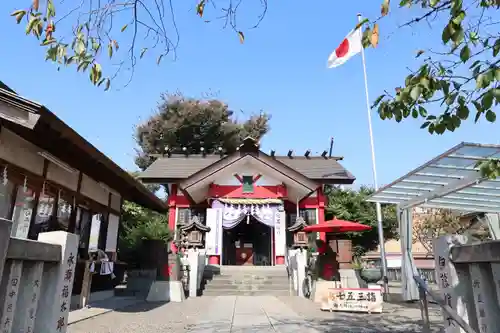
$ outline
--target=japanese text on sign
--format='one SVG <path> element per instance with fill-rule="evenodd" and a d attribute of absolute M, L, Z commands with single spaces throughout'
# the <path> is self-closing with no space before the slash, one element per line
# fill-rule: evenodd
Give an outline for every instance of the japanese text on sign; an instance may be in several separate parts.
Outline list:
<path fill-rule="evenodd" d="M 358 312 L 366 312 L 381 313 L 383 301 L 382 298 L 382 293 L 380 289 L 361 289 L 328 289 L 327 304 L 322 304 L 322 309 L 327 310 L 347 311 Z"/>

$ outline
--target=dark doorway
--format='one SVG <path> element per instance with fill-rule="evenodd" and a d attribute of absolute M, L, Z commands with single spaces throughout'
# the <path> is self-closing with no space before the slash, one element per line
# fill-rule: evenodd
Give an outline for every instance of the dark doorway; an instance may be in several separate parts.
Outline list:
<path fill-rule="evenodd" d="M 244 265 L 267 266 L 272 265 L 271 236 L 272 228 L 261 223 L 251 217 L 245 219 L 232 229 L 223 231 L 223 265 Z"/>

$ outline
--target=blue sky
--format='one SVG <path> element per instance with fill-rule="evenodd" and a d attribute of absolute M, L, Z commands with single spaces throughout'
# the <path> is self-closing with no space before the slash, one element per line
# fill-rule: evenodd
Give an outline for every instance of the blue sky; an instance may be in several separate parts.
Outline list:
<path fill-rule="evenodd" d="M 361 58 L 359 55 L 340 67 L 328 70 L 326 66 L 327 57 L 355 24 L 358 11 L 369 18 L 379 15 L 381 1 L 335 1 L 317 0 L 305 6 L 303 2 L 270 2 L 266 17 L 258 29 L 246 30 L 246 42 L 242 46 L 234 32 L 222 29 L 219 23 L 206 24 L 194 14 L 195 2 L 176 7 L 177 22 L 180 32 L 180 43 L 175 61 L 166 58 L 158 67 L 154 58 L 147 56 L 138 64 L 133 82 L 125 89 L 104 92 L 90 84 L 86 76 L 75 72 L 74 68 L 57 71 L 53 64 L 44 62 L 44 52 L 35 39 L 25 37 L 23 26 L 16 26 L 9 14 L 15 9 L 12 1 L 0 2 L 1 79 L 24 96 L 44 104 L 103 152 L 125 169 L 134 169 L 133 125 L 152 114 L 161 92 L 178 90 L 189 96 L 196 97 L 209 90 L 214 91 L 235 110 L 242 110 L 248 115 L 262 109 L 272 114 L 271 131 L 263 141 L 264 150 L 274 149 L 284 155 L 290 148 L 299 153 L 311 148 L 314 153 L 328 148 L 330 136 L 335 138 L 334 154 L 344 156 L 343 165 L 357 177 L 357 184 L 373 184 Z M 486 143 L 500 143 L 493 131 L 500 129 L 498 124 L 467 122 L 459 131 L 441 136 L 432 136 L 418 127 L 422 121 L 409 120 L 401 124 L 381 120 L 372 113 L 379 183 L 388 183 L 462 141 Z M 438 45 L 441 29 L 422 26 L 417 29 L 397 29 L 397 25 L 411 18 L 411 10 L 398 10 L 381 23 L 381 46 L 366 51 L 369 88 L 372 100 L 385 89 L 392 89 L 402 83 L 409 67 L 416 67 L 415 50 Z M 250 24 L 254 9 L 240 14 L 239 24 Z M 29 6 L 30 0 L 22 0 Z"/>

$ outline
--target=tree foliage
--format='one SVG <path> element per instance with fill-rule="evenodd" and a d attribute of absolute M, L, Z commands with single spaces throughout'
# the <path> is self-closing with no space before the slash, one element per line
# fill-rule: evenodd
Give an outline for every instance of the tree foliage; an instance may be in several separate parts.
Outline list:
<path fill-rule="evenodd" d="M 125 69 L 130 75 L 127 84 L 132 79 L 136 62 L 144 57 L 152 56 L 158 65 L 166 55 L 175 54 L 179 41 L 179 32 L 177 28 L 176 13 L 173 1 L 157 0 L 147 2 L 140 0 L 127 0 L 120 2 L 113 0 L 94 1 L 90 0 L 73 1 L 35 0 L 24 0 L 26 7 L 14 11 L 10 14 L 18 24 L 24 25 L 26 34 L 35 37 L 46 50 L 46 59 L 58 64 L 58 66 L 71 66 L 82 72 L 87 72 L 91 83 L 109 89 L 112 81 Z M 223 27 L 232 29 L 241 43 L 245 40 L 244 32 L 236 26 L 236 15 L 241 4 L 227 0 L 223 1 L 197 0 L 193 13 L 208 23 L 213 20 L 222 21 Z M 267 7 L 267 0 L 262 0 L 257 4 L 261 9 L 261 13 L 250 28 L 256 27 L 264 17 Z M 102 64 L 110 61 L 114 64 L 104 71 Z M 125 47 L 121 47 L 122 41 Z"/>
<path fill-rule="evenodd" d="M 139 256 L 143 240 L 162 240 L 167 242 L 173 239 L 173 232 L 169 229 L 168 218 L 168 214 L 161 214 L 145 208 L 131 202 L 124 201 L 121 219 L 122 226 L 119 230 L 119 243 L 118 250 L 121 259 L 132 265 L 138 264 Z"/>
<path fill-rule="evenodd" d="M 367 202 L 367 197 L 374 193 L 373 189 L 366 187 L 361 187 L 358 191 L 350 189 L 345 190 L 338 188 L 329 188 L 325 192 L 328 202 L 326 209 L 326 219 L 331 219 L 335 217 L 339 219 L 352 221 L 371 226 L 371 230 L 358 233 L 346 233 L 346 237 L 352 240 L 355 253 L 357 256 L 361 255 L 365 252 L 375 249 L 379 244 L 378 233 L 378 226 L 375 203 Z M 382 210 L 385 239 L 392 239 L 397 237 L 397 220 L 394 205 L 382 205 Z"/>
<path fill-rule="evenodd" d="M 488 228 L 476 221 L 460 217 L 457 213 L 446 209 L 432 209 L 426 213 L 417 215 L 413 222 L 413 243 L 419 242 L 425 249 L 429 253 L 433 253 L 433 240 L 443 235 L 450 234 L 461 234 L 468 233 L 473 237 L 480 239 L 486 239 L 489 235 Z"/>
<path fill-rule="evenodd" d="M 221 101 L 213 99 L 209 100 L 199 100 L 176 95 L 163 94 L 157 112 L 145 122 L 139 125 L 136 130 L 136 141 L 140 148 L 137 152 L 136 163 L 143 170 L 149 166 L 159 154 L 164 154 L 169 150 L 174 153 L 182 153 L 199 154 L 203 151 L 208 154 L 218 152 L 219 147 L 225 152 L 234 152 L 245 137 L 250 136 L 258 140 L 269 130 L 270 115 L 262 112 L 249 118 L 245 121 L 239 122 L 230 107 Z"/>
<path fill-rule="evenodd" d="M 415 55 L 423 60 L 419 67 L 409 73 L 401 87 L 396 87 L 393 93 L 387 91 L 376 99 L 373 107 L 376 107 L 381 119 L 392 119 L 398 122 L 410 117 L 423 119 L 422 128 L 426 128 L 432 134 L 442 134 L 448 131 L 454 131 L 473 114 L 475 123 L 484 117 L 488 122 L 494 122 L 497 117 L 493 107 L 500 102 L 500 90 L 497 85 L 500 80 L 499 54 L 500 50 L 500 37 L 497 23 L 494 19 L 500 4 L 498 0 L 401 0 L 398 6 L 412 8 L 420 14 L 404 25 L 415 27 L 421 24 L 439 25 L 439 36 L 442 48 L 435 50 L 419 50 Z M 369 46 L 368 40 L 373 30 L 369 22 L 365 31 L 365 46 Z M 389 1 L 385 0 L 382 5 L 382 16 L 389 12 Z M 437 114 L 429 113 L 428 109 L 439 110 Z"/>

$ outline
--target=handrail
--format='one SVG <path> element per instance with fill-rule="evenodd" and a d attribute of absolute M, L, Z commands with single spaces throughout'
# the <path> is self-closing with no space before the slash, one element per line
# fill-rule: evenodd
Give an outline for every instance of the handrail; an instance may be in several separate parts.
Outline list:
<path fill-rule="evenodd" d="M 416 275 L 413 277 L 419 288 L 421 301 L 422 301 L 422 314 L 424 323 L 429 331 L 429 317 L 426 299 L 426 294 L 428 294 L 451 318 L 453 320 L 467 333 L 477 333 L 474 329 L 457 314 L 445 301 L 442 297 L 430 289 L 424 280 L 419 276 Z"/>

